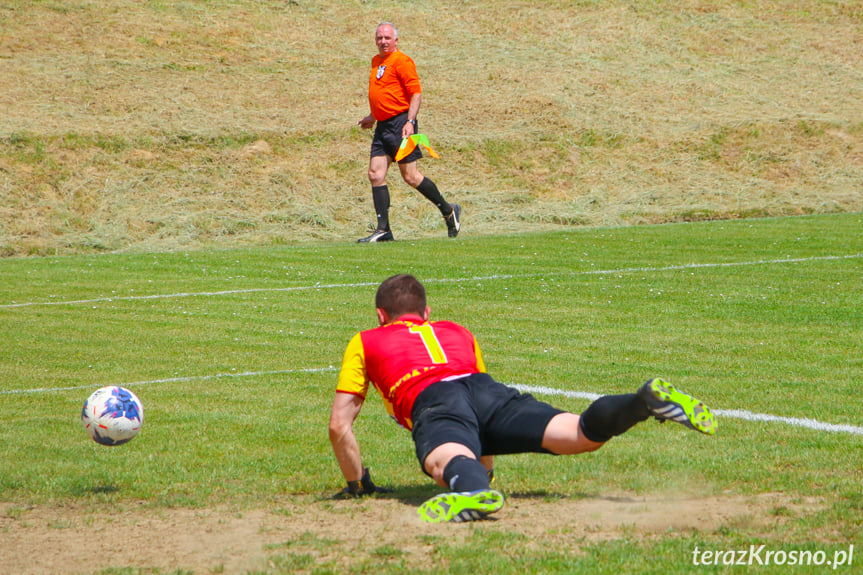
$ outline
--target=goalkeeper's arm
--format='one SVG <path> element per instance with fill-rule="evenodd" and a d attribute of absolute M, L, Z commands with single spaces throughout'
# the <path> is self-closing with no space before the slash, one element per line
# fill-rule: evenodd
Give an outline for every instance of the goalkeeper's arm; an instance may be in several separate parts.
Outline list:
<path fill-rule="evenodd" d="M 359 446 L 353 431 L 352 426 L 363 404 L 363 398 L 353 394 L 337 392 L 331 412 L 329 428 L 329 435 L 338 463 L 347 483 L 346 487 L 338 495 L 360 496 L 375 493 L 387 493 L 393 490 L 376 486 L 371 479 L 369 470 L 363 466 Z"/>
<path fill-rule="evenodd" d="M 361 481 L 365 471 L 363 465 L 359 446 L 352 428 L 353 424 L 363 405 L 364 399 L 357 395 L 346 393 L 336 392 L 331 411 L 329 426 L 329 437 L 340 468 L 345 478 L 348 483 Z"/>

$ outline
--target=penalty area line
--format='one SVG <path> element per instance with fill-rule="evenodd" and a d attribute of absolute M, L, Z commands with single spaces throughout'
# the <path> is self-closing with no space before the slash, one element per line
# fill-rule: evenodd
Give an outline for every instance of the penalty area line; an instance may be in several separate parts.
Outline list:
<path fill-rule="evenodd" d="M 338 369 L 332 366 L 327 368 L 315 368 L 249 372 L 236 372 L 208 375 L 176 377 L 134 382 L 107 384 L 100 385 L 96 384 L 64 387 L 23 389 L 15 390 L 0 390 L 0 395 L 19 395 L 58 392 L 97 388 L 106 386 L 135 387 L 165 383 L 186 383 L 194 381 L 203 381 L 233 378 L 310 373 L 319 373 L 334 372 Z"/>
<path fill-rule="evenodd" d="M 194 381 L 206 381 L 223 379 L 279 375 L 329 373 L 337 372 L 338 368 L 332 366 L 323 368 L 289 369 L 285 370 L 234 372 L 209 375 L 176 377 L 134 382 L 98 385 L 89 385 L 49 388 L 41 388 L 10 390 L 0 390 L 0 395 L 19 395 L 71 391 L 96 388 L 108 385 L 115 385 L 123 387 L 136 387 L 164 383 L 186 383 Z M 844 433 L 863 436 L 863 427 L 846 424 L 831 424 L 812 419 L 788 417 L 757 413 L 745 410 L 733 409 L 711 409 L 714 414 L 721 417 L 756 422 L 776 423 L 831 433 Z M 508 385 L 524 393 L 563 397 L 593 401 L 599 398 L 604 394 L 581 391 L 564 390 L 550 387 L 508 383 Z"/>

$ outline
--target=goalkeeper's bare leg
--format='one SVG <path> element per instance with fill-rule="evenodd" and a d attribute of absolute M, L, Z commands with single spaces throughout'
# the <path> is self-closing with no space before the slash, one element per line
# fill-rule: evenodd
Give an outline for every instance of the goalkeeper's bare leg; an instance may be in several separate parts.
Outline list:
<path fill-rule="evenodd" d="M 652 417 L 661 421 L 670 420 L 707 435 L 714 435 L 716 428 L 716 421 L 710 410 L 699 400 L 678 390 L 666 381 L 656 378 L 647 381 L 636 393 L 603 396 L 594 401 L 580 416 L 569 413 L 561 413 L 550 420 L 543 437 L 543 447 L 555 454 L 575 454 L 594 451 L 612 438 L 621 435 L 638 423 Z"/>

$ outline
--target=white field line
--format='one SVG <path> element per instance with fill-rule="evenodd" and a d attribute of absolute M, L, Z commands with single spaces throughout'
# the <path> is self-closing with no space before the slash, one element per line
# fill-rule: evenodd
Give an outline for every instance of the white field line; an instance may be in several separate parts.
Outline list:
<path fill-rule="evenodd" d="M 112 384 L 103 384 L 124 387 L 132 387 L 163 383 L 186 383 L 194 381 L 203 381 L 232 378 L 236 378 L 304 373 L 321 373 L 338 371 L 335 367 L 315 368 L 252 372 L 235 372 L 210 375 L 167 378 L 144 381 Z M 0 390 L 0 395 L 18 395 L 70 391 L 95 388 L 95 385 L 78 386 L 9 390 Z"/>
<path fill-rule="evenodd" d="M 711 409 L 713 414 L 721 417 L 737 419 L 748 421 L 758 421 L 784 424 L 796 427 L 801 427 L 825 432 L 844 433 L 863 435 L 863 427 L 844 424 L 832 424 L 806 418 L 795 418 L 756 413 L 744 410 L 732 409 Z M 509 384 L 522 392 L 573 398 L 586 399 L 592 401 L 600 397 L 600 394 L 585 392 L 562 390 L 539 386 L 531 386 L 516 384 Z"/>
<path fill-rule="evenodd" d="M 823 432 L 863 435 L 863 427 L 844 424 L 832 424 L 805 418 L 795 418 L 756 413 L 744 410 L 732 409 L 711 409 L 715 415 L 727 418 L 783 424 L 795 427 L 801 427 Z M 250 372 L 236 372 L 211 375 L 178 377 L 117 384 L 123 387 L 133 387 L 163 383 L 187 383 L 193 381 L 204 381 L 220 379 L 295 374 L 333 373 L 339 370 L 335 367 Z M 507 384 L 522 392 L 543 395 L 582 399 L 593 401 L 603 395 L 598 393 L 564 390 L 549 387 L 518 384 Z M 15 390 L 0 390 L 0 395 L 32 394 L 93 389 L 95 385 Z"/>
<path fill-rule="evenodd" d="M 500 274 L 459 278 L 423 278 L 423 283 L 457 283 L 535 277 L 554 277 L 625 274 L 632 273 L 650 273 L 696 269 L 800 263 L 861 258 L 863 254 L 849 254 L 847 255 L 819 256 L 804 258 L 792 258 L 738 262 L 688 264 L 657 267 L 643 267 L 556 273 Z M 0 304 L 0 309 L 38 306 L 85 305 L 118 301 L 139 301 L 196 297 L 213 297 L 229 295 L 260 293 L 268 293 L 366 287 L 377 287 L 379 282 L 363 282 L 359 283 L 321 284 L 276 288 L 253 288 L 230 290 L 125 296 L 108 296 L 77 300 L 61 300 L 37 302 L 23 302 Z"/>

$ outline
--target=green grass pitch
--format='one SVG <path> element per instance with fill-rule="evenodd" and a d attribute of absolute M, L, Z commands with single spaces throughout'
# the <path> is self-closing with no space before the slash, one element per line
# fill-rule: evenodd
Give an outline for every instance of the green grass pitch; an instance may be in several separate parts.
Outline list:
<path fill-rule="evenodd" d="M 605 394 L 631 391 L 649 376 L 663 376 L 718 410 L 737 410 L 845 426 L 845 431 L 813 429 L 783 422 L 721 417 L 717 436 L 708 438 L 672 425 L 643 424 L 597 453 L 574 458 L 529 455 L 498 458 L 498 487 L 510 496 L 565 501 L 594 496 L 680 492 L 698 496 L 782 494 L 789 501 L 817 501 L 811 513 L 779 506 L 772 531 L 736 521 L 708 531 L 673 531 L 660 538 L 642 536 L 637 529 L 603 540 L 576 540 L 554 547 L 528 546 L 518 525 L 506 525 L 506 507 L 493 530 L 473 525 L 464 537 L 436 539 L 438 557 L 454 572 L 719 572 L 730 567 L 692 565 L 694 548 L 741 549 L 757 543 L 777 549 L 837 549 L 860 544 L 863 405 L 857 395 L 863 376 L 863 221 L 860 214 L 580 230 L 471 239 L 402 241 L 380 246 L 333 245 L 5 260 L 0 278 L 0 463 L 0 500 L 15 508 L 72 503 L 140 504 L 159 510 L 229 506 L 240 509 L 277 506 L 282 497 L 296 498 L 310 506 L 323 506 L 343 484 L 327 439 L 326 427 L 336 374 L 346 342 L 357 331 L 374 325 L 373 295 L 378 283 L 393 273 L 411 272 L 426 283 L 433 318 L 449 318 L 468 326 L 478 338 L 491 374 L 503 382 L 560 391 L 546 400 L 577 413 L 589 403 L 574 392 Z M 411 504 L 437 491 L 418 470 L 409 435 L 390 421 L 373 395 L 358 420 L 358 438 L 377 482 L 394 487 Z M 146 420 L 140 436 L 125 446 L 106 449 L 88 440 L 78 420 L 82 402 L 97 386 L 125 384 L 143 400 Z M 432 565 L 411 565 L 411 553 L 385 549 L 354 568 L 361 572 L 379 559 L 383 571 L 431 569 Z M 337 572 L 340 563 L 305 565 L 307 572 Z M 496 548 L 494 560 L 476 550 Z M 290 572 L 294 567 L 272 567 L 272 573 Z"/>

